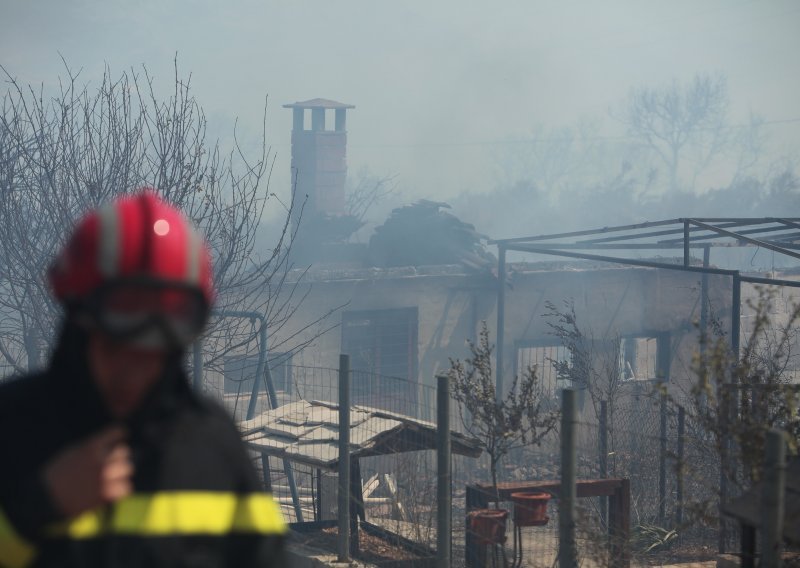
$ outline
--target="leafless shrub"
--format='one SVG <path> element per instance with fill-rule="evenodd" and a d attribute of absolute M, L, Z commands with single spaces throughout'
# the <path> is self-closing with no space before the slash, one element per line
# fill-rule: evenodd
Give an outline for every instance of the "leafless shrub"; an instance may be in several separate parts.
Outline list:
<path fill-rule="evenodd" d="M 493 347 L 490 343 L 488 330 L 484 321 L 481 329 L 478 344 L 468 341 L 471 357 L 464 361 L 451 359 L 448 374 L 452 382 L 452 396 L 458 403 L 460 419 L 466 431 L 480 441 L 489 458 L 492 483 L 498 501 L 498 464 L 511 450 L 527 445 L 538 445 L 557 425 L 559 413 L 545 408 L 538 384 L 539 379 L 535 367 L 530 367 L 521 375 L 515 376 L 505 396 L 496 392 L 492 371 L 492 356 Z"/>
<path fill-rule="evenodd" d="M 213 252 L 218 312 L 243 311 L 262 315 L 274 334 L 294 316 L 307 291 L 301 293 L 288 256 L 295 235 L 289 228 L 292 209 L 302 209 L 302 204 L 290 203 L 276 242 L 267 248 L 258 245 L 257 231 L 269 202 L 268 183 L 275 158 L 266 142 L 266 124 L 262 124 L 261 144 L 253 156 L 246 155 L 235 136 L 232 149 L 227 152 L 207 137 L 207 122 L 203 110 L 191 91 L 191 76 L 180 76 L 176 61 L 171 93 L 162 98 L 146 68 L 114 74 L 106 67 L 98 85 L 92 86 L 64 62 L 65 72 L 54 93 L 19 83 L 7 69 L 0 68 L 8 86 L 2 97 L 0 116 L 0 266 L 0 360 L 16 373 L 39 365 L 41 353 L 48 348 L 59 312 L 45 286 L 44 276 L 48 263 L 67 237 L 66 231 L 83 211 L 142 186 L 151 186 L 193 219 L 207 237 Z M 226 353 L 254 342 L 258 332 L 248 318 L 214 317 L 205 342 L 205 366 L 219 368 Z M 296 346 L 271 346 L 283 351 Z"/>

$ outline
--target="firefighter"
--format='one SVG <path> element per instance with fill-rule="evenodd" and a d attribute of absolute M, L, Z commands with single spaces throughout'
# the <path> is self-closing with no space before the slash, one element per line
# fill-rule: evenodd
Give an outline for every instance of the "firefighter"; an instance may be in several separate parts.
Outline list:
<path fill-rule="evenodd" d="M 285 525 L 277 505 L 262 489 L 234 423 L 222 410 L 192 392 L 182 366 L 187 346 L 198 336 L 207 321 L 213 297 L 210 257 L 203 239 L 180 213 L 148 190 L 118 199 L 84 217 L 53 264 L 48 277 L 55 299 L 64 307 L 65 315 L 53 354 L 45 371 L 5 382 L 0 387 L 0 566 L 130 567 L 225 566 L 282 566 Z"/>

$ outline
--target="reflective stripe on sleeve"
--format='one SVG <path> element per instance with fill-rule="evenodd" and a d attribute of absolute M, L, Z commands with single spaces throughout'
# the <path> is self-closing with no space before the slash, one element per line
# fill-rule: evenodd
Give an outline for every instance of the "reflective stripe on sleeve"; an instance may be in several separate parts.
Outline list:
<path fill-rule="evenodd" d="M 262 534 L 283 534 L 288 531 L 279 507 L 270 494 L 257 493 L 246 495 L 239 499 L 233 523 L 233 531 L 238 533 L 251 532 Z"/>
<path fill-rule="evenodd" d="M 207 535 L 220 536 L 231 533 L 273 535 L 284 534 L 287 530 L 279 509 L 269 494 L 257 493 L 243 495 L 226 492 L 161 492 L 150 494 L 135 494 L 116 502 L 107 520 L 103 523 L 104 511 L 91 511 L 57 527 L 51 534 L 76 539 L 94 538 L 106 534 L 145 536 Z"/>
<path fill-rule="evenodd" d="M 36 555 L 36 551 L 34 547 L 20 536 L 14 528 L 4 513 L 0 509 L 0 565 L 10 568 L 22 568 L 29 565 Z"/>

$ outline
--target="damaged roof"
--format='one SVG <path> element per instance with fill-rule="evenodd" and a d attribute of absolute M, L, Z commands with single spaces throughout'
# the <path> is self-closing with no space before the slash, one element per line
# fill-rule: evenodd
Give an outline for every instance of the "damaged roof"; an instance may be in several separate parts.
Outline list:
<path fill-rule="evenodd" d="M 240 422 L 239 427 L 244 440 L 249 448 L 269 455 L 323 469 L 334 470 L 338 467 L 338 435 L 339 413 L 337 404 L 323 401 L 298 401 L 269 410 L 250 420 Z M 351 457 L 358 458 L 422 450 L 436 449 L 436 424 L 404 415 L 365 406 L 353 405 L 350 412 L 350 437 Z M 451 444 L 453 453 L 477 458 L 481 452 L 478 440 L 452 431 Z"/>

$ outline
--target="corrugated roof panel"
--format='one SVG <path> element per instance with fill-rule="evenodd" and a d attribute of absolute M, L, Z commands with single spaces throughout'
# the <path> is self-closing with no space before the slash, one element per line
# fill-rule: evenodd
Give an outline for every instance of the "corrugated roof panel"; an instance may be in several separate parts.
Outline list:
<path fill-rule="evenodd" d="M 318 442 L 316 443 L 299 445 L 295 444 L 287 447 L 284 452 L 287 458 L 291 459 L 295 456 L 306 462 L 310 461 L 324 465 L 335 463 L 338 459 L 338 444 L 329 442 Z"/>
<path fill-rule="evenodd" d="M 245 434 L 262 429 L 265 425 L 273 423 L 287 416 L 292 416 L 298 413 L 305 413 L 307 408 L 310 408 L 311 404 L 307 401 L 298 401 L 275 408 L 262 413 L 250 420 L 239 422 L 239 428 L 242 433 Z"/>
<path fill-rule="evenodd" d="M 338 442 L 338 428 L 334 428 L 327 426 L 317 426 L 300 439 L 297 443 L 316 443 L 322 441 Z"/>
<path fill-rule="evenodd" d="M 337 412 L 326 407 L 314 406 L 309 403 L 306 413 L 306 422 L 310 425 L 324 425 L 338 428 L 338 423 L 339 417 Z"/>
<path fill-rule="evenodd" d="M 351 444 L 362 446 L 370 446 L 369 441 L 386 432 L 403 426 L 403 422 L 395 420 L 375 417 L 374 416 L 358 426 L 351 428 L 350 438 Z"/>
<path fill-rule="evenodd" d="M 277 457 L 333 470 L 338 464 L 338 407 L 335 403 L 320 401 L 302 401 L 264 412 L 255 419 L 239 424 L 249 447 Z M 415 418 L 364 406 L 351 407 L 351 450 L 353 457 L 389 454 L 435 448 L 435 424 Z M 452 436 L 452 453 L 476 457 L 481 454 L 478 441 L 453 431 Z"/>
<path fill-rule="evenodd" d="M 286 414 L 272 423 L 277 423 L 285 425 L 297 426 L 308 425 L 309 423 L 309 413 L 307 408 L 303 408 Z"/>
<path fill-rule="evenodd" d="M 267 435 L 290 438 L 296 440 L 307 435 L 309 432 L 313 431 L 315 427 L 311 427 L 303 425 L 298 426 L 290 424 L 285 424 L 280 422 L 268 425 L 261 429 Z"/>
<path fill-rule="evenodd" d="M 385 418 L 395 419 L 405 423 L 413 423 L 435 429 L 436 425 L 435 423 L 423 420 L 387 410 L 373 408 L 357 405 L 352 408 L 355 410 L 366 412 L 373 416 Z"/>
<path fill-rule="evenodd" d="M 268 437 L 262 437 L 257 439 L 248 441 L 247 444 L 255 449 L 282 450 L 292 445 L 292 441 L 284 438 Z"/>

